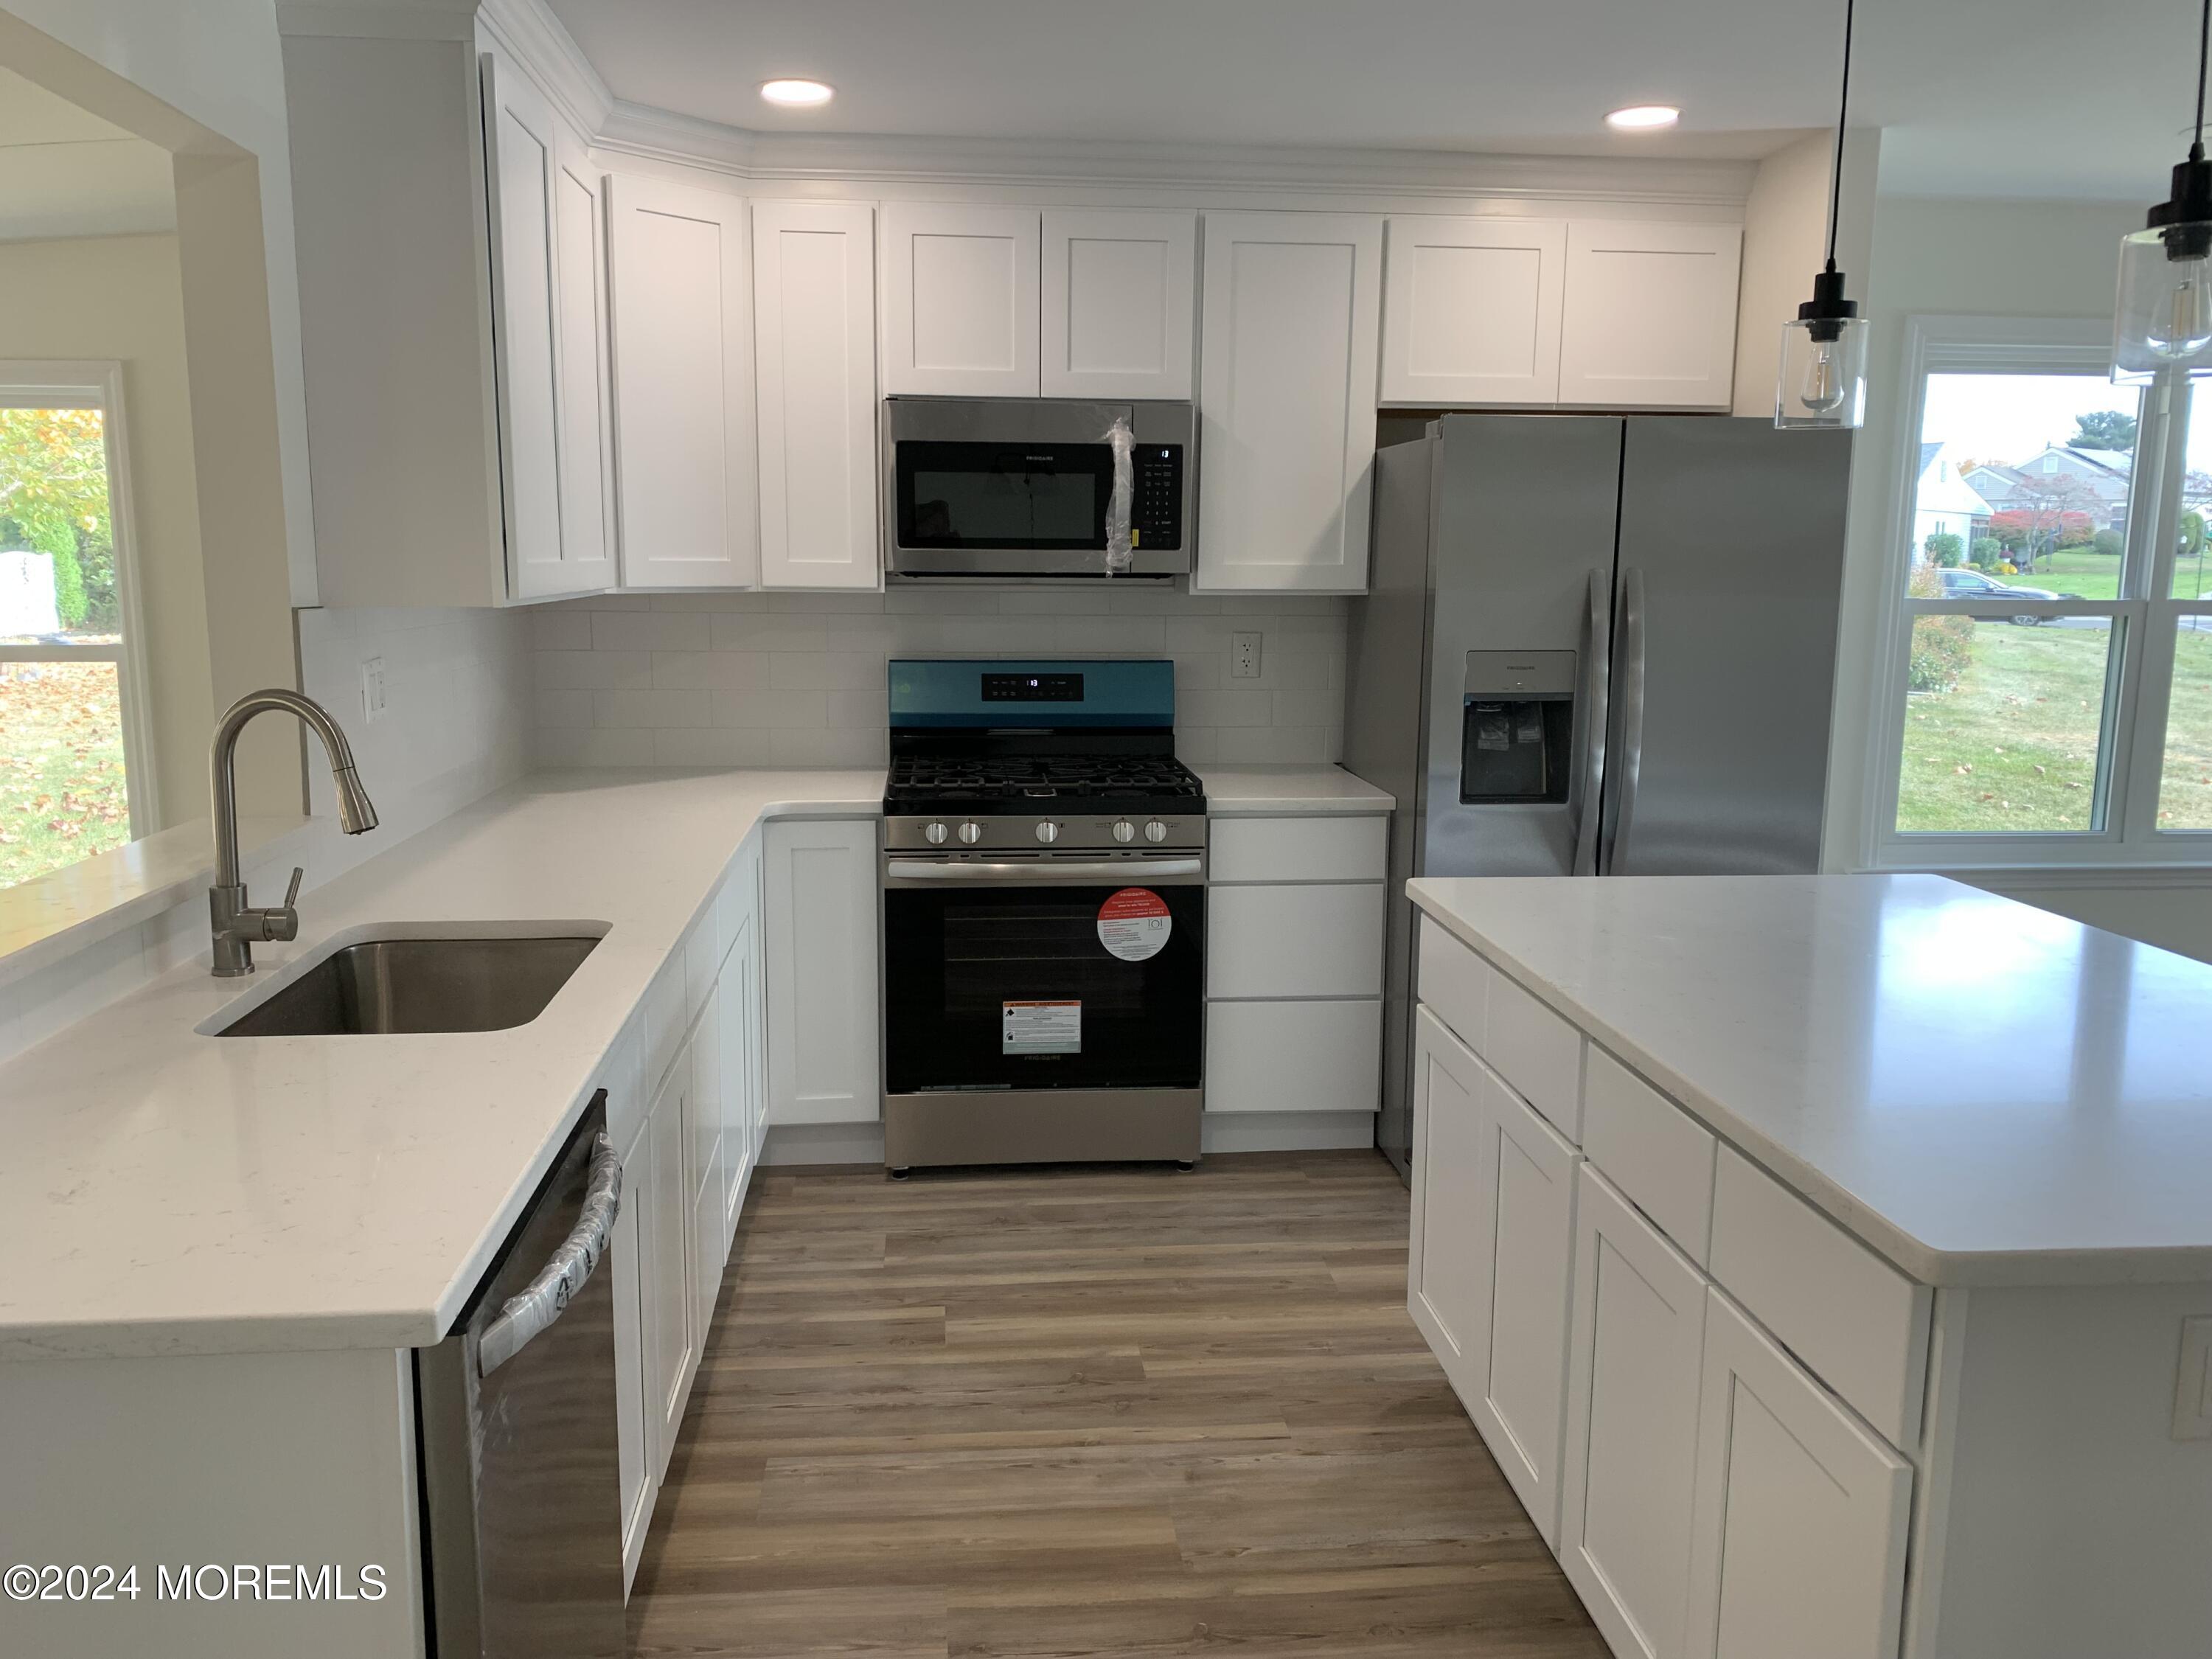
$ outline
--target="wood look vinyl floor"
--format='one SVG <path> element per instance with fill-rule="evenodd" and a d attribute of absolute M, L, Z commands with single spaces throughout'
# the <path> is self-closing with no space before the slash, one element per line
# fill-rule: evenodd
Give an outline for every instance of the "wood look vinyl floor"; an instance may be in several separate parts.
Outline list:
<path fill-rule="evenodd" d="M 1190 1174 L 1133 1167 L 884 1177 L 878 1170 L 758 1175 L 629 1604 L 633 1653 L 703 1659 L 955 1659 L 1237 1654 L 1242 1659 L 1480 1656 L 1516 1659 L 1604 1659 L 1604 1648 L 1404 1312 L 1407 1194 L 1372 1152 L 1211 1157 Z"/>

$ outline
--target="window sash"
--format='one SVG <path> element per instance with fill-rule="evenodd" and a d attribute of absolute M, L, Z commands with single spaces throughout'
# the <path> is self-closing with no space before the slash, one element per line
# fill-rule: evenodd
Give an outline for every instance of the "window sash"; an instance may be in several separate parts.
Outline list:
<path fill-rule="evenodd" d="M 1904 362 L 1907 389 L 1897 434 L 1899 464 L 1883 580 L 1884 621 L 1867 844 L 1875 869 L 2022 867 L 2212 862 L 2212 830 L 2160 830 L 2156 821 L 2174 661 L 2174 619 L 2186 614 L 2212 615 L 2212 602 L 2169 597 L 2185 469 L 2189 382 L 2177 376 L 2143 388 L 2116 600 L 1968 600 L 1911 596 L 1899 558 L 1910 560 L 1918 487 L 1918 459 L 1929 377 L 1939 374 L 2104 374 L 2109 364 L 2109 325 L 2098 321 L 1918 316 L 1909 319 Z M 1906 737 L 1906 663 L 1913 621 L 1926 615 L 1961 615 L 1996 621 L 2022 615 L 2106 617 L 2113 627 L 2099 760 L 2104 825 L 2097 830 L 1989 832 L 1899 830 L 1897 823 Z"/>

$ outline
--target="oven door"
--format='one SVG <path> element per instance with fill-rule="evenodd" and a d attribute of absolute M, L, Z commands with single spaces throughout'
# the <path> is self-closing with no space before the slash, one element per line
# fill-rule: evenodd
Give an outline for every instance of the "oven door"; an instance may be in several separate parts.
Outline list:
<path fill-rule="evenodd" d="M 885 862 L 886 1088 L 892 1096 L 945 1091 L 1199 1088 L 1203 1050 L 1205 890 L 1201 858 L 970 860 L 888 858 Z"/>

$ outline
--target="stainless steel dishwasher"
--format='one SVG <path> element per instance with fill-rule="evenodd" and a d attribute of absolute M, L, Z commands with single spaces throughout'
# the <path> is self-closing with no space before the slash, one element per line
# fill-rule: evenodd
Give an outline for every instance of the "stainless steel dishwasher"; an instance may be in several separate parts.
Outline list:
<path fill-rule="evenodd" d="M 425 1624 L 433 1659 L 621 1659 L 625 1645 L 611 1273 L 597 1272 L 608 1249 L 620 1200 L 622 1166 L 607 1136 L 604 1092 L 597 1095 L 449 1337 L 416 1353 L 428 1595 Z"/>

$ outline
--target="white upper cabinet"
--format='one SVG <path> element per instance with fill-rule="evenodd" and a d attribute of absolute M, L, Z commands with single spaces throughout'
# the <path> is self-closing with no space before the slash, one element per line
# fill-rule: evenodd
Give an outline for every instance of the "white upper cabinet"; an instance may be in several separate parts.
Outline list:
<path fill-rule="evenodd" d="M 639 176 L 611 179 L 617 453 L 622 483 L 619 525 L 622 582 L 626 586 L 703 588 L 752 586 L 759 576 L 753 388 L 751 278 L 744 202 L 734 196 Z"/>
<path fill-rule="evenodd" d="M 890 394 L 1035 397 L 1039 389 L 1040 214 L 1036 209 L 974 204 L 892 202 L 884 204 L 884 390 Z"/>
<path fill-rule="evenodd" d="M 1084 398 L 1188 400 L 1193 393 L 1197 216 L 1188 211 L 1051 209 L 1043 213 L 1042 396 Z"/>
<path fill-rule="evenodd" d="M 1559 398 L 1561 315 L 1565 289 L 1566 223 L 1557 220 L 1396 215 L 1388 223 L 1381 396 L 1384 404 L 1429 408 L 1494 405 L 1524 407 L 1552 405 Z"/>
<path fill-rule="evenodd" d="M 760 574 L 765 587 L 805 589 L 879 588 L 884 579 L 878 546 L 873 207 L 866 204 L 757 200 L 753 206 L 754 306 L 760 511 Z"/>
<path fill-rule="evenodd" d="M 1731 406 L 1742 232 L 1739 226 L 1690 222 L 1576 221 L 1569 226 L 1559 392 L 1561 405 L 1588 408 L 1725 410 Z"/>
<path fill-rule="evenodd" d="M 1194 589 L 1357 593 L 1366 588 L 1376 418 L 1382 220 L 1367 215 L 1231 212 L 1206 216 L 1202 333 L 1200 525 Z"/>
<path fill-rule="evenodd" d="M 603 588 L 615 581 L 611 520 L 613 465 L 611 407 L 606 348 L 608 324 L 604 178 L 591 164 L 584 141 L 563 124 L 556 127 L 553 216 L 556 278 L 562 556 L 560 592 Z"/>

